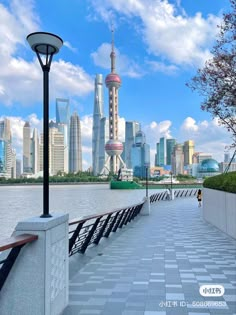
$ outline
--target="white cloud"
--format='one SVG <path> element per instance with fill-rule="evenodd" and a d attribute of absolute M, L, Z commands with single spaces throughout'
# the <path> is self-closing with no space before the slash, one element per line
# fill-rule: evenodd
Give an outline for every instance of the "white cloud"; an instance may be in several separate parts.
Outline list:
<path fill-rule="evenodd" d="M 142 77 L 140 76 L 144 75 L 144 71 L 141 69 L 139 65 L 135 63 L 135 62 L 125 55 L 121 54 L 117 48 L 115 48 L 116 58 L 116 71 L 122 75 L 134 78 Z M 106 43 L 102 43 L 99 47 L 95 52 L 91 53 L 91 56 L 95 65 L 99 66 L 105 69 L 110 69 L 111 65 L 110 59 L 106 57 L 109 56 L 111 51 L 111 44 Z"/>
<path fill-rule="evenodd" d="M 75 53 L 77 52 L 77 48 L 73 47 L 70 42 L 66 41 L 64 41 L 63 44 L 65 46 L 70 50 Z"/>
<path fill-rule="evenodd" d="M 171 138 L 171 130 L 172 122 L 168 120 L 157 123 L 156 121 L 152 121 L 149 125 L 144 126 L 142 129 L 146 135 L 146 140 L 149 144 L 150 142 L 151 147 L 156 147 L 156 143 L 160 141 L 158 140 L 162 137 Z"/>
<path fill-rule="evenodd" d="M 0 3 L 0 18 L 1 22 L 0 35 L 0 100 L 1 104 L 9 106 L 14 103 L 21 103 L 21 105 L 29 105 L 35 102 L 42 100 L 42 85 L 43 76 L 41 68 L 35 55 L 31 50 L 25 39 L 29 33 L 40 29 L 40 20 L 34 10 L 33 1 L 29 0 L 13 0 L 9 9 Z M 86 73 L 83 68 L 78 65 L 74 65 L 63 60 L 59 60 L 52 63 L 50 75 L 50 98 L 55 100 L 55 97 L 77 97 L 85 95 L 89 93 L 93 90 L 93 78 Z M 20 49 L 22 54 L 22 49 L 26 50 L 32 54 L 32 61 L 30 62 L 16 56 Z M 66 41 L 66 46 L 73 50 L 74 48 Z"/>
<path fill-rule="evenodd" d="M 138 31 L 147 47 L 148 52 L 156 56 L 160 56 L 176 64 L 182 64 L 199 66 L 203 64 L 205 60 L 209 58 L 210 54 L 207 48 L 214 38 L 217 31 L 217 24 L 219 24 L 219 18 L 213 15 L 209 15 L 206 19 L 202 17 L 201 13 L 197 12 L 194 16 L 187 16 L 184 10 L 180 8 L 180 1 L 177 5 L 169 3 L 167 0 L 163 1 L 159 0 L 146 0 L 145 3 L 141 0 L 90 0 L 95 10 L 107 23 L 111 14 L 110 12 L 114 12 L 120 15 L 131 23 L 136 23 L 134 26 Z"/>
<path fill-rule="evenodd" d="M 146 63 L 150 68 L 153 72 L 159 72 L 163 73 L 167 75 L 172 75 L 176 74 L 179 69 L 177 66 L 173 65 L 169 65 L 165 64 L 162 62 L 150 61 L 146 61 Z"/>

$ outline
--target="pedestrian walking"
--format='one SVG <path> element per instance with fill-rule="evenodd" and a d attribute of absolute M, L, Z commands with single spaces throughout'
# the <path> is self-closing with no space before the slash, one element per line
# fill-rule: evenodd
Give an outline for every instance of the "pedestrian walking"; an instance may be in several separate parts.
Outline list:
<path fill-rule="evenodd" d="M 202 197 L 202 193 L 201 189 L 199 189 L 197 194 L 198 206 L 199 207 L 201 207 Z"/>

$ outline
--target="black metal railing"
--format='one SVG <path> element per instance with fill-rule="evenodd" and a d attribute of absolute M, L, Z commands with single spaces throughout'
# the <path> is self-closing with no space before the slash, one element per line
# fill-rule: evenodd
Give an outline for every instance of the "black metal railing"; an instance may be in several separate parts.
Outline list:
<path fill-rule="evenodd" d="M 174 190 L 174 194 L 175 198 L 180 197 L 185 197 L 196 196 L 197 194 L 198 189 L 182 189 L 180 190 Z M 167 191 L 162 191 L 164 192 L 159 192 L 150 196 L 150 203 L 152 203 L 158 201 L 166 200 L 168 199 L 168 195 Z"/>
<path fill-rule="evenodd" d="M 140 204 L 110 212 L 94 215 L 89 216 L 82 219 L 76 220 L 69 222 L 69 256 L 70 256 L 78 252 L 84 254 L 89 245 L 93 244 L 97 245 L 100 241 L 102 237 L 108 238 L 111 232 L 116 232 L 118 228 L 121 228 L 136 217 L 140 212 L 144 203 L 140 203 Z M 150 196 L 150 202 L 151 204 L 158 201 L 167 200 L 168 196 L 167 191 L 162 191 L 164 192 L 157 193 Z M 197 189 L 191 189 L 187 190 L 182 190 L 174 191 L 175 197 L 183 197 L 192 196 L 197 194 Z"/>
<path fill-rule="evenodd" d="M 6 250 L 10 250 L 6 258 L 0 261 L 0 267 L 1 265 L 0 272 L 0 292 L 2 288 L 14 264 L 23 246 L 33 241 L 38 239 L 37 235 L 26 234 L 22 234 L 17 236 L 5 239 L 1 241 L 0 242 L 0 252 L 2 252 Z"/>
<path fill-rule="evenodd" d="M 100 241 L 102 237 L 108 238 L 111 232 L 115 232 L 119 229 L 126 225 L 138 215 L 142 209 L 143 203 L 141 203 L 136 205 L 122 209 L 116 210 L 109 212 L 96 215 L 89 216 L 79 220 L 74 220 L 69 223 L 69 257 L 77 252 L 84 253 L 89 245 L 93 244 L 97 245 Z"/>

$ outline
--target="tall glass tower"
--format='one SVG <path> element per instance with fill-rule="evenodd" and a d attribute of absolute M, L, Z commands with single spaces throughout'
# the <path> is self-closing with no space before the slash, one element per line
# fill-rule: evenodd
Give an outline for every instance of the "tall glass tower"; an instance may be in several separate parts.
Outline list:
<path fill-rule="evenodd" d="M 23 128 L 23 173 L 32 173 L 32 166 L 31 149 L 31 130 L 29 122 L 26 122 Z"/>
<path fill-rule="evenodd" d="M 69 101 L 69 99 L 56 98 L 56 123 L 60 123 L 67 124 L 69 127 L 70 118 Z"/>
<path fill-rule="evenodd" d="M 135 139 L 135 143 L 132 147 L 131 152 L 131 158 L 134 175 L 135 176 L 141 178 L 145 178 L 146 174 L 146 167 L 150 168 L 150 148 L 149 144 L 146 143 L 146 141 L 144 133 L 140 130 L 136 133 Z"/>
<path fill-rule="evenodd" d="M 172 163 L 172 156 L 175 144 L 176 144 L 176 140 L 174 139 L 167 139 L 166 142 L 167 155 L 167 159 L 166 161 L 167 165 L 171 165 Z"/>
<path fill-rule="evenodd" d="M 138 122 L 134 121 L 128 121 L 126 122 L 125 131 L 125 161 L 127 168 L 132 168 L 131 155 L 131 149 L 135 142 L 135 137 L 136 133 L 140 130 L 140 125 Z"/>
<path fill-rule="evenodd" d="M 77 173 L 78 171 L 82 171 L 82 155 L 81 136 L 81 132 L 80 121 L 79 117 L 76 112 L 71 116 L 70 121 L 70 135 L 69 140 L 70 138 L 69 145 L 69 172 L 73 173 Z"/>
<path fill-rule="evenodd" d="M 92 145 L 92 156 L 93 174 L 97 176 L 100 172 L 102 167 L 100 166 L 99 161 L 99 155 L 101 150 L 103 149 L 105 156 L 105 145 L 101 140 L 101 129 L 103 125 L 102 124 L 101 120 L 103 117 L 103 109 L 104 105 L 103 100 L 103 78 L 101 74 L 97 74 L 95 80 L 95 87 L 94 100 L 93 121 Z M 100 149 L 101 144 L 103 145 L 102 149 Z"/>

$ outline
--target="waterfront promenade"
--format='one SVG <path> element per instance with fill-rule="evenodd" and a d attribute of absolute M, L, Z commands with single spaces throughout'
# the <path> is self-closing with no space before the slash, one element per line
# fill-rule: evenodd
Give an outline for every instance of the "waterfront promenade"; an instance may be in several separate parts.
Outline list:
<path fill-rule="evenodd" d="M 167 201 L 157 202 L 151 205 L 151 216 L 139 216 L 126 227 L 119 231 L 110 238 L 84 254 L 73 255 L 70 259 L 69 304 L 62 315 L 88 314 L 119 315 L 211 315 L 236 315 L 236 266 L 235 262 L 236 250 L 236 241 L 229 237 L 213 226 L 205 222 L 201 217 L 201 208 L 198 207 L 196 198 L 180 198 L 173 201 Z M 205 284 L 216 284 L 224 286 L 225 290 L 223 297 L 202 297 L 199 292 L 199 287 Z"/>

